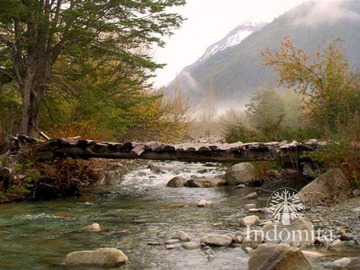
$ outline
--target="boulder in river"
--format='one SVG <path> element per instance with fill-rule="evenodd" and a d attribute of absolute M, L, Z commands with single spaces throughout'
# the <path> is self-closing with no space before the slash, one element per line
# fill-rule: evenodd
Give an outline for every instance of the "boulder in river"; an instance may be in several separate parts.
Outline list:
<path fill-rule="evenodd" d="M 192 187 L 207 188 L 212 187 L 216 187 L 225 185 L 226 183 L 225 179 L 219 178 L 194 178 L 196 179 L 191 179 L 187 181 L 186 180 L 185 186 Z"/>
<path fill-rule="evenodd" d="M 243 162 L 243 163 L 236 164 L 230 167 L 227 171 L 225 175 L 225 177 L 227 184 L 232 185 L 246 184 L 250 184 L 254 181 L 256 176 L 254 167 L 251 163 L 247 162 Z"/>
<path fill-rule="evenodd" d="M 203 244 L 211 246 L 228 246 L 232 243 L 233 239 L 232 237 L 226 235 L 214 234 L 208 234 L 210 235 L 206 235 L 200 239 L 200 243 Z"/>
<path fill-rule="evenodd" d="M 249 267 L 249 270 L 308 270 L 312 270 L 312 265 L 306 258 L 300 249 L 284 244 L 261 244 L 251 253 L 250 258 L 248 263 Z"/>
<path fill-rule="evenodd" d="M 93 250 L 78 251 L 69 253 L 66 257 L 66 266 L 87 266 L 102 267 L 106 267 L 117 266 L 127 262 L 128 258 L 122 251 L 115 248 L 101 248 Z"/>
<path fill-rule="evenodd" d="M 351 188 L 351 184 L 343 173 L 340 169 L 332 169 L 318 177 L 313 181 L 304 187 L 300 190 L 299 195 L 303 198 L 306 203 L 317 204 L 324 200 L 329 200 L 340 197 L 345 196 L 350 192 Z"/>
<path fill-rule="evenodd" d="M 177 176 L 173 178 L 167 183 L 167 185 L 165 186 L 170 187 L 174 187 L 172 188 L 179 187 L 183 187 L 185 183 L 185 179 L 184 178 L 180 176 Z"/>

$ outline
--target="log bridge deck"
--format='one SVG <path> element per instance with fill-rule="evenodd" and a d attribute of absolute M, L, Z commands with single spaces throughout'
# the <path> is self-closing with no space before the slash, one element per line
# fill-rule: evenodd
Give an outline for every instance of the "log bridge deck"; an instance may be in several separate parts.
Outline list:
<path fill-rule="evenodd" d="M 262 161 L 286 161 L 298 165 L 301 154 L 308 151 L 314 151 L 318 146 L 326 144 L 315 140 L 311 140 L 301 143 L 294 141 L 290 143 L 286 142 L 270 142 L 264 143 L 260 142 L 248 143 L 221 144 L 219 143 L 188 143 L 172 145 L 158 142 L 139 143 L 129 142 L 122 143 L 108 142 L 98 142 L 90 140 L 80 139 L 53 139 L 46 141 L 42 141 L 23 135 L 19 135 L 13 138 L 11 144 L 13 150 L 20 149 L 26 145 L 35 145 L 37 159 L 47 160 L 70 157 L 77 159 L 102 158 L 109 159 L 139 159 L 162 160 L 173 160 L 189 162 L 229 162 Z"/>

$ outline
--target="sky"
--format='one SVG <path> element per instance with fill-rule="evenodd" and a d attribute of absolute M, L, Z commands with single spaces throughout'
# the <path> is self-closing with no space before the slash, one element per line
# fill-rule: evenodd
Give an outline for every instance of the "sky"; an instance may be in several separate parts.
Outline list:
<path fill-rule="evenodd" d="M 167 64 L 163 69 L 156 72 L 157 76 L 154 80 L 154 87 L 160 87 L 172 81 L 179 72 L 186 66 L 191 64 L 203 55 L 207 47 L 225 37 L 230 31 L 243 22 L 247 21 L 260 22 L 270 22 L 275 18 L 292 8 L 306 1 L 307 0 L 187 0 L 186 6 L 174 9 L 179 13 L 183 15 L 187 19 L 180 29 L 176 30 L 174 35 L 166 39 L 167 43 L 164 48 L 157 48 L 151 53 L 156 62 Z"/>

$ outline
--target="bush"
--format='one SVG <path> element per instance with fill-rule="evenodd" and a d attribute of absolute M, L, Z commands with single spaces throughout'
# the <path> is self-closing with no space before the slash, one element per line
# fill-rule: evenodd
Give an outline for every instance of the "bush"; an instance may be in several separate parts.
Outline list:
<path fill-rule="evenodd" d="M 327 136 L 328 145 L 319 147 L 316 151 L 307 153 L 306 156 L 326 168 L 340 168 L 355 187 L 360 187 L 360 117 L 356 114 L 347 126 L 342 126 L 336 134 L 331 134 Z"/>
<path fill-rule="evenodd" d="M 245 114 L 243 111 L 231 109 L 220 117 L 220 122 L 222 129 L 222 134 L 224 137 L 226 142 L 231 143 L 239 142 L 239 141 L 243 142 L 247 142 L 258 141 L 259 137 L 256 132 L 250 129 L 246 126 L 245 119 Z"/>

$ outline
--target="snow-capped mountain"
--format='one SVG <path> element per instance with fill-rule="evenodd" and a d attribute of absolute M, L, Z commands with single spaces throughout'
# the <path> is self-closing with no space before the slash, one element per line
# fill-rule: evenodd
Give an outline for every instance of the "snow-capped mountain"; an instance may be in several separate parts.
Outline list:
<path fill-rule="evenodd" d="M 315 55 L 317 51 L 321 51 L 333 43 L 336 38 L 343 40 L 340 45 L 350 65 L 357 73 L 360 69 L 360 52 L 359 48 L 360 32 L 360 1 L 356 0 L 335 2 L 341 4 L 341 12 L 333 12 L 331 17 L 323 15 L 324 10 L 318 8 L 317 1 L 307 1 L 278 17 L 268 24 L 242 24 L 237 27 L 221 40 L 208 47 L 204 55 L 194 63 L 184 68 L 177 76 L 176 84 L 186 96 L 196 104 L 202 103 L 204 90 L 213 88 L 215 93 L 216 105 L 218 112 L 221 108 L 238 107 L 246 103 L 254 92 L 271 87 L 277 88 L 277 73 L 271 68 L 264 66 L 261 54 L 267 47 L 274 51 L 278 51 L 285 36 L 289 36 L 297 48 L 301 48 L 310 56 Z M 175 92 L 175 80 L 162 90 L 167 96 Z M 246 32 L 251 34 L 245 38 Z"/>
<path fill-rule="evenodd" d="M 197 62 L 201 62 L 205 60 L 218 52 L 225 50 L 225 49 L 239 44 L 248 36 L 254 32 L 255 32 L 261 29 L 267 23 L 259 22 L 244 22 L 231 31 L 229 34 L 219 41 L 209 46 L 206 50 L 202 57 L 197 60 Z"/>

